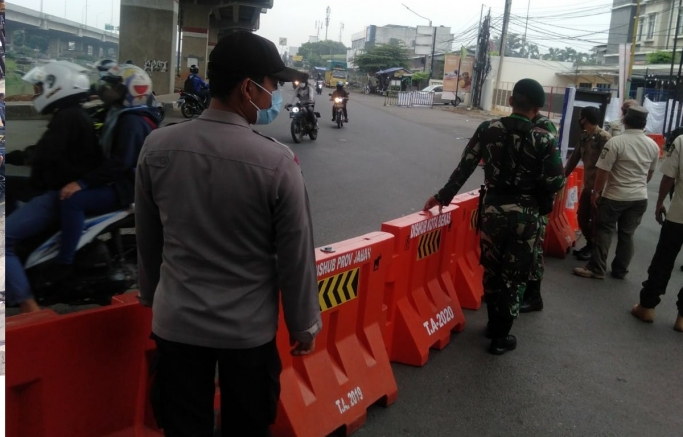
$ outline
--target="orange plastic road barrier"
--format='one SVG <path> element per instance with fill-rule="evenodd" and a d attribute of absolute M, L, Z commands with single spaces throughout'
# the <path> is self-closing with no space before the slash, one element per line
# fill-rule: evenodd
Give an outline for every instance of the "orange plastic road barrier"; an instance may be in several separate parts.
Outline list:
<path fill-rule="evenodd" d="M 576 174 L 572 173 L 567 180 L 567 185 L 565 203 L 565 211 L 569 225 L 575 233 L 579 230 L 577 214 L 578 213 L 579 195 L 579 189 L 576 180 Z"/>
<path fill-rule="evenodd" d="M 480 263 L 480 239 L 476 229 L 476 221 L 478 217 L 478 211 L 479 195 L 478 190 L 457 195 L 450 204 L 458 206 L 458 210 L 454 212 L 455 240 L 451 266 L 451 274 L 457 295 L 462 308 L 475 310 L 481 307 L 483 293 L 483 268 Z"/>
<path fill-rule="evenodd" d="M 149 337 L 151 326 L 151 311 L 139 304 L 135 295 L 130 293 L 113 298 L 111 306 L 65 315 L 58 315 L 50 310 L 6 318 L 6 340 L 8 355 L 6 366 L 6 431 L 8 436 L 55 437 L 67 436 L 74 437 L 115 436 L 119 437 L 160 436 L 161 432 L 157 430 L 149 401 L 149 373 L 153 355 L 154 343 Z"/>
<path fill-rule="evenodd" d="M 663 158 L 665 154 L 664 147 L 666 140 L 665 142 L 665 137 L 661 134 L 647 134 L 647 136 L 651 138 L 656 142 L 659 147 L 660 151 L 659 158 Z"/>
<path fill-rule="evenodd" d="M 272 429 L 274 437 L 321 437 L 342 429 L 346 436 L 364 425 L 367 408 L 378 402 L 388 406 L 397 398 L 397 387 L 382 334 L 384 287 L 393 249 L 394 236 L 381 232 L 377 232 L 332 245 L 333 252 L 327 253 L 317 250 L 318 291 L 322 315 L 323 329 L 316 339 L 316 348 L 312 354 L 301 357 L 291 357 L 289 337 L 282 315 L 277 340 L 283 367 L 281 378 L 281 395 L 276 422 Z"/>
<path fill-rule="evenodd" d="M 452 205 L 444 208 L 442 213 L 421 212 L 382 224 L 382 230 L 395 235 L 392 263 L 387 280 L 385 299 L 386 309 L 386 320 L 385 341 L 392 361 L 421 367 L 427 362 L 430 348 L 442 349 L 449 343 L 451 331 L 459 332 L 464 329 L 465 319 L 450 274 L 450 267 L 455 231 L 453 217 L 459 208 Z"/>
<path fill-rule="evenodd" d="M 552 212 L 548 215 L 548 225 L 546 228 L 546 235 L 543 247 L 544 255 L 559 258 L 565 258 L 569 252 L 570 248 L 574 246 L 576 242 L 576 236 L 573 228 L 568 219 L 565 207 L 565 201 L 569 192 L 569 182 L 556 196 Z"/>

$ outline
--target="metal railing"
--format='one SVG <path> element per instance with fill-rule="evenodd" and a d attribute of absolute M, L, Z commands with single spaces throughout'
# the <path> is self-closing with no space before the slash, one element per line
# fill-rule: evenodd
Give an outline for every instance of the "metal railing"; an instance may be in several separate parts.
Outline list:
<path fill-rule="evenodd" d="M 413 107 L 432 107 L 433 105 L 434 93 L 430 92 L 416 91 L 403 91 L 395 92 L 389 91 L 385 96 L 384 106 Z"/>

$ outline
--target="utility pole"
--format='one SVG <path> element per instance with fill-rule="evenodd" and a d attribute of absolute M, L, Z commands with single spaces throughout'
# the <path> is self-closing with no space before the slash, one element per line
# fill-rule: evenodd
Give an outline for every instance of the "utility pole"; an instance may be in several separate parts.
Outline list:
<path fill-rule="evenodd" d="M 671 88 L 671 83 L 673 80 L 673 74 L 677 44 L 677 40 L 679 36 L 680 18 L 681 18 L 679 13 L 677 20 L 674 39 L 670 73 L 669 80 L 667 86 L 667 91 L 665 110 L 665 117 L 669 110 L 669 104 Z M 672 129 L 672 125 L 674 114 L 673 109 L 669 118 L 669 122 L 667 126 L 666 119 L 662 132 L 666 137 Z M 680 66 L 677 78 L 675 82 L 675 87 L 676 95 L 678 95 L 678 90 L 680 83 L 681 69 Z M 683 5 L 683 0 L 679 0 L 679 11 Z"/>
<path fill-rule="evenodd" d="M 527 48 L 527 43 L 526 41 L 528 24 L 529 16 L 530 4 L 530 0 L 528 0 L 527 14 L 526 16 L 525 27 L 522 45 L 523 45 L 523 49 L 526 49 L 526 58 L 530 58 L 530 54 L 528 49 L 525 48 Z"/>
<path fill-rule="evenodd" d="M 434 60 L 435 51 L 436 33 L 436 28 L 433 29 L 433 34 L 431 52 L 430 70 L 429 75 L 429 79 L 432 79 Z M 429 27 L 432 28 L 432 20 L 429 19 L 420 15 L 411 9 L 407 5 L 401 4 L 408 10 L 419 17 L 429 21 Z"/>
<path fill-rule="evenodd" d="M 494 90 L 494 95 L 498 88 L 502 74 L 503 61 L 505 56 L 506 43 L 509 20 L 510 20 L 511 6 L 512 0 L 506 0 L 501 37 L 500 49 L 499 53 L 500 57 L 497 75 L 496 80 L 496 84 Z"/>
<path fill-rule="evenodd" d="M 632 80 L 632 71 L 635 59 L 636 41 L 639 23 L 640 7 L 640 0 L 637 0 L 636 12 L 632 37 L 631 50 L 628 72 L 627 78 L 627 82 L 625 88 L 625 96 L 623 96 L 622 101 L 625 101 L 628 97 L 630 93 L 630 88 Z"/>
<path fill-rule="evenodd" d="M 478 33 L 477 38 L 477 44 L 475 48 L 473 75 L 472 98 L 470 99 L 469 108 L 472 108 L 475 94 L 476 96 L 477 84 L 478 80 L 481 69 L 479 62 L 479 54 L 482 49 L 481 46 L 482 25 L 484 6 L 482 3 Z"/>
<path fill-rule="evenodd" d="M 329 39 L 328 38 L 328 30 L 331 12 L 331 8 L 328 6 L 326 10 L 326 16 L 325 25 L 326 29 L 325 40 Z"/>
<path fill-rule="evenodd" d="M 344 24 L 345 23 L 341 22 L 340 26 L 339 39 L 340 44 L 342 41 L 342 35 L 344 28 Z"/>

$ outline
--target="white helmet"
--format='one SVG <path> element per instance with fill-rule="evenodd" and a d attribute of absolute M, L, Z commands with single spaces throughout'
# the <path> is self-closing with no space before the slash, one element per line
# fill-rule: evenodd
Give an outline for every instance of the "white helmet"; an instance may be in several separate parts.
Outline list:
<path fill-rule="evenodd" d="M 123 96 L 123 106 L 128 107 L 136 107 L 147 106 L 148 95 L 152 94 L 152 81 L 148 74 L 141 68 L 131 64 L 123 64 L 114 66 L 107 71 L 101 78 L 102 81 L 111 86 L 115 86 L 121 84 L 125 90 L 125 96 Z"/>
<path fill-rule="evenodd" d="M 56 103 L 66 98 L 82 95 L 85 100 L 90 87 L 87 74 L 88 68 L 66 61 L 54 61 L 44 65 L 36 67 L 32 69 L 21 78 L 34 86 L 34 93 L 33 100 L 34 106 L 39 113 L 44 114 L 53 110 Z"/>

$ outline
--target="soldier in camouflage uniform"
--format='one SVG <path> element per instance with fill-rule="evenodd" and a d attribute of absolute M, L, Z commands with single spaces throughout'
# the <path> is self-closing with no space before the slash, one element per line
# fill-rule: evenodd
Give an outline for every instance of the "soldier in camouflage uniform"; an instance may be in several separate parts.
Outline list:
<path fill-rule="evenodd" d="M 481 124 L 464 150 L 461 160 L 448 182 L 438 193 L 428 199 L 424 209 L 448 205 L 483 159 L 487 190 L 480 208 L 480 229 L 481 263 L 484 268 L 483 284 L 489 319 L 488 335 L 492 339 L 488 352 L 499 355 L 516 348 L 517 340 L 509 332 L 519 311 L 521 297 L 534 265 L 534 250 L 537 246 L 541 211 L 552 207 L 552 195 L 561 189 L 565 182 L 561 158 L 554 137 L 531 122 L 545 102 L 545 94 L 541 85 L 532 79 L 524 79 L 516 83 L 509 101 L 513 109 L 512 116 L 485 122 Z"/>
<path fill-rule="evenodd" d="M 526 313 L 534 311 L 539 311 L 543 309 L 543 304 L 541 294 L 541 283 L 544 271 L 543 245 L 548 223 L 548 214 L 540 216 L 539 232 L 537 240 L 537 244 L 534 250 L 534 267 L 524 291 L 523 300 L 519 313 Z M 557 130 L 554 124 L 545 116 L 539 114 L 531 120 L 535 125 L 551 134 L 557 139 Z"/>

